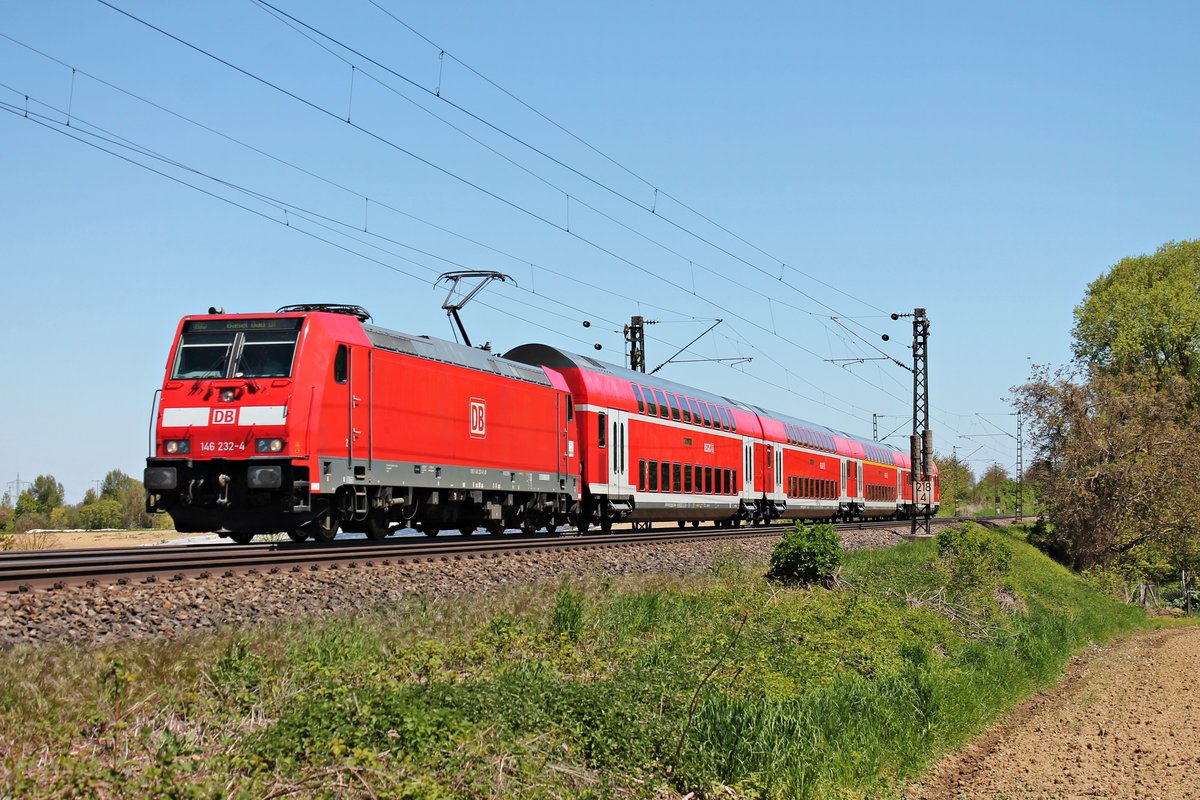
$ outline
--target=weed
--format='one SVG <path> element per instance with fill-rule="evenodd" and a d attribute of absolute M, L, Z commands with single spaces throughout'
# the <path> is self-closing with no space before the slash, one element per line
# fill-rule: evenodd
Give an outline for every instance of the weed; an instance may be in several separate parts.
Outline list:
<path fill-rule="evenodd" d="M 559 636 L 564 637 L 573 642 L 578 640 L 583 627 L 584 615 L 584 608 L 582 596 L 577 592 L 565 588 L 555 596 L 551 614 L 551 623 L 553 631 Z"/>
<path fill-rule="evenodd" d="M 771 576 L 777 579 L 811 583 L 827 580 L 833 576 L 841 563 L 842 555 L 839 538 L 832 524 L 824 523 L 809 527 L 798 521 L 774 547 L 770 558 Z"/>

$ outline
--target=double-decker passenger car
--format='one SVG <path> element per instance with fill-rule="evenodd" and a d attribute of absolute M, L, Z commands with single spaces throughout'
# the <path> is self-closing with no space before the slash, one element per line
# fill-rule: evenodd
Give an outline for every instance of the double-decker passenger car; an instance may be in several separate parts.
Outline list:
<path fill-rule="evenodd" d="M 910 458 L 896 449 L 728 398 L 545 345 L 531 344 L 511 349 L 504 357 L 536 365 L 562 377 L 574 398 L 582 456 L 583 498 L 580 519 L 582 528 L 594 522 L 607 530 L 615 520 L 635 523 L 712 521 L 723 526 L 780 519 L 840 519 L 903 517 L 918 513 L 936 513 L 936 507 L 917 509 L 912 504 Z"/>

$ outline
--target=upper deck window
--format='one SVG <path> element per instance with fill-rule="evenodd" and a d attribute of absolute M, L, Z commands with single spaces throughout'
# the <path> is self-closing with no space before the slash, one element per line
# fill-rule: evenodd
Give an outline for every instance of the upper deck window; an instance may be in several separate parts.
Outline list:
<path fill-rule="evenodd" d="M 666 397 L 662 390 L 654 389 L 653 391 L 656 398 L 659 411 L 659 416 L 664 418 L 668 416 L 668 405 Z"/>
<path fill-rule="evenodd" d="M 680 421 L 680 410 L 677 397 L 673 394 L 668 394 L 667 397 L 671 412 L 671 419 L 675 421 Z"/>
<path fill-rule="evenodd" d="M 645 413 L 646 409 L 644 400 L 642 395 L 641 388 L 638 384 L 632 384 L 633 393 L 634 393 L 638 408 L 639 413 Z"/>
<path fill-rule="evenodd" d="M 174 379 L 197 380 L 206 379 L 287 377 L 291 374 L 293 358 L 302 318 L 190 320 L 185 323 L 171 374 Z"/>

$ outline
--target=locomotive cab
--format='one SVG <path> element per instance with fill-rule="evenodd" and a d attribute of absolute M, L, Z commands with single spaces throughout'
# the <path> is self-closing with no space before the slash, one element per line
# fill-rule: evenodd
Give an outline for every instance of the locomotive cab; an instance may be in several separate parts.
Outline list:
<path fill-rule="evenodd" d="M 292 403 L 293 371 L 306 321 L 304 316 L 215 315 L 185 318 L 180 324 L 167 368 L 156 420 L 155 454 L 146 461 L 147 509 L 168 511 L 181 532 L 216 530 L 238 539 L 266 528 L 280 529 L 296 522 L 295 517 L 308 511 L 306 499 L 307 477 L 289 459 L 289 407 Z"/>

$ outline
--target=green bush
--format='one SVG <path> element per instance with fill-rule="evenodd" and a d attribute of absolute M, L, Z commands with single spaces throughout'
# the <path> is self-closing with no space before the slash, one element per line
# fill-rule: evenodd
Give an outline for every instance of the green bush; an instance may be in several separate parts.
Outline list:
<path fill-rule="evenodd" d="M 799 581 L 809 583 L 827 580 L 839 569 L 842 559 L 840 540 L 832 524 L 824 523 L 808 527 L 797 521 L 793 529 L 786 533 L 773 549 L 770 561 L 770 576 L 775 579 Z"/>
<path fill-rule="evenodd" d="M 939 558 L 948 575 L 948 589 L 957 594 L 971 594 L 982 590 L 994 588 L 1011 570 L 1012 550 L 1002 538 L 974 523 L 967 522 L 960 528 L 948 528 L 937 534 L 936 541 Z"/>

